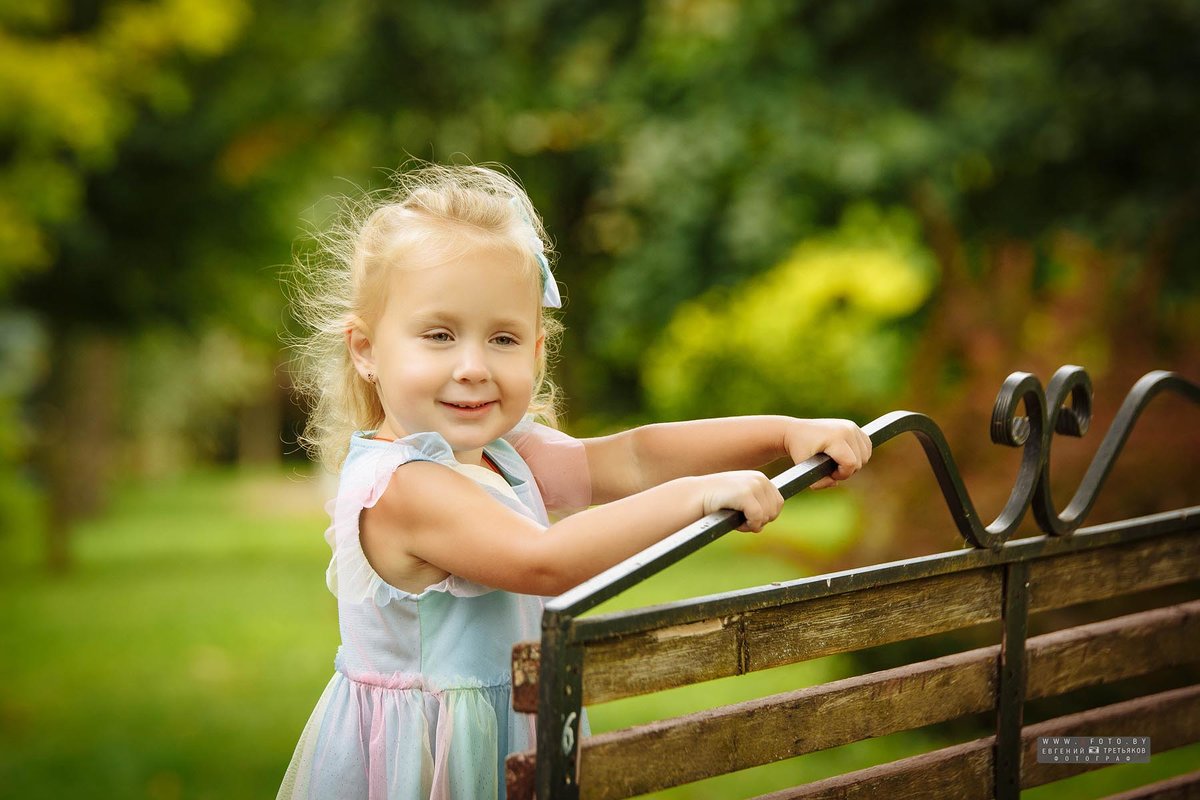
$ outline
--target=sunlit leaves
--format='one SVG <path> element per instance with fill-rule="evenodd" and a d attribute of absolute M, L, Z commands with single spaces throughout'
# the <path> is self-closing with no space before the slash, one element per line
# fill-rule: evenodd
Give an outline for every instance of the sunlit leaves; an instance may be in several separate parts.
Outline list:
<path fill-rule="evenodd" d="M 870 413 L 874 404 L 894 394 L 905 374 L 907 337 L 896 324 L 914 314 L 933 291 L 935 273 L 930 255 L 918 244 L 913 218 L 898 209 L 885 214 L 870 206 L 852 208 L 835 233 L 801 241 L 779 265 L 735 288 L 711 292 L 699 299 L 682 305 L 644 361 L 643 379 L 652 408 L 667 418 L 746 413 Z"/>
<path fill-rule="evenodd" d="M 128 133 L 141 103 L 166 114 L 180 111 L 189 101 L 189 92 L 172 59 L 179 57 L 212 57 L 230 46 L 247 20 L 249 10 L 241 0 L 165 0 L 159 3 L 115 3 L 103 5 L 95 25 L 80 28 L 62 4 L 41 2 L 5 8 L 0 15 L 5 24 L 0 29 L 0 138 L 10 147 L 10 156 L 0 171 L 0 291 L 20 272 L 47 267 L 57 251 L 48 239 L 47 227 L 79 214 L 84 175 L 110 166 L 121 139 Z"/>

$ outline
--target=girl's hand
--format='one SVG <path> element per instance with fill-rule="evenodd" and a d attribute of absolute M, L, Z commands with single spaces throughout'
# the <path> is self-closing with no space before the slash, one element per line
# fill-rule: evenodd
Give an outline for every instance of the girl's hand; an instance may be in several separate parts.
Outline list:
<path fill-rule="evenodd" d="M 704 515 L 723 509 L 731 509 L 743 512 L 746 522 L 738 530 L 756 533 L 779 515 L 784 499 L 778 490 L 764 474 L 751 470 L 715 473 L 695 479 L 701 482 L 703 511 Z"/>
<path fill-rule="evenodd" d="M 795 419 L 790 422 L 785 433 L 785 447 L 796 464 L 819 453 L 825 453 L 839 465 L 833 474 L 813 484 L 811 488 L 822 489 L 836 486 L 839 481 L 846 480 L 866 464 L 872 454 L 872 445 L 869 437 L 853 421 L 842 419 L 821 419 L 805 420 Z"/>

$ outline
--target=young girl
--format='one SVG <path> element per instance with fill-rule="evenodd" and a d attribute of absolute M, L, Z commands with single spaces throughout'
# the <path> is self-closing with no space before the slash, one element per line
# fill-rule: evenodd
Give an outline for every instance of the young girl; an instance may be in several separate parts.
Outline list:
<path fill-rule="evenodd" d="M 302 734 L 279 794 L 280 798 L 503 798 L 504 757 L 533 746 L 533 718 L 511 710 L 510 659 L 513 643 L 539 637 L 542 596 L 561 593 L 712 511 L 735 508 L 746 516 L 742 530 L 757 531 L 778 515 L 783 500 L 768 478 L 752 468 L 786 455 L 798 461 L 824 451 L 839 463 L 826 485 L 848 478 L 870 458 L 871 442 L 853 422 L 761 416 L 654 425 L 580 441 L 532 420 L 535 416 L 553 424 L 554 391 L 545 371 L 559 326 L 547 311 L 561 305 L 540 221 L 521 187 L 505 175 L 482 167 L 425 167 L 398 177 L 400 188 L 329 239 L 334 254 L 300 302 L 315 332 L 305 343 L 301 385 L 316 401 L 306 438 L 323 460 L 342 474 L 326 537 L 333 551 L 326 582 L 338 600 L 341 641 L 333 675 Z M 563 517 L 550 525 L 547 510 Z"/>

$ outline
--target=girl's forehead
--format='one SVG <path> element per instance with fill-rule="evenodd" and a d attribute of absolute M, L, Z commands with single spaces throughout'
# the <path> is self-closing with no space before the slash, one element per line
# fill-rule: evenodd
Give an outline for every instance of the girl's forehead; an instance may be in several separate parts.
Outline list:
<path fill-rule="evenodd" d="M 422 271 L 460 263 L 483 263 L 520 270 L 528 259 L 517 243 L 498 237 L 439 237 L 429 241 L 427 245 L 407 254 L 398 263 L 400 270 Z"/>
<path fill-rule="evenodd" d="M 514 248 L 497 245 L 483 245 L 428 257 L 404 264 L 396 269 L 390 287 L 391 298 L 410 310 L 457 309 L 479 313 L 486 311 L 504 311 L 507 316 L 528 317 L 535 325 L 540 316 L 540 273 Z"/>

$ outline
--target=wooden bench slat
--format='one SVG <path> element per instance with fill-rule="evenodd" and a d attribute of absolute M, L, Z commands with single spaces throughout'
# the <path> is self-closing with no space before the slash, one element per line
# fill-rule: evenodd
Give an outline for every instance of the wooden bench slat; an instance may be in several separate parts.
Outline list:
<path fill-rule="evenodd" d="M 585 798 L 627 797 L 894 732 L 936 723 L 994 707 L 997 667 L 994 649 L 986 648 L 792 692 L 599 735 L 583 740 L 579 783 Z"/>
<path fill-rule="evenodd" d="M 509 755 L 506 759 L 505 768 L 506 796 L 507 800 L 535 800 L 536 772 L 536 754 L 533 750 Z"/>
<path fill-rule="evenodd" d="M 1108 796 L 1105 800 L 1200 800 L 1200 770 L 1160 781 L 1117 794 Z"/>
<path fill-rule="evenodd" d="M 1103 682 L 1110 682 L 1195 660 L 1193 642 L 1200 640 L 1200 600 L 1076 627 L 1037 637 L 1027 644 L 1031 660 L 1027 695 L 1030 699 L 1059 694 Z M 584 676 L 585 702 L 592 702 L 587 693 L 610 692 L 601 699 L 615 699 L 610 695 L 625 696 L 640 676 L 643 684 L 663 681 L 661 676 L 644 677 L 640 673 L 648 660 L 648 670 L 662 670 L 671 663 L 693 664 L 693 671 L 712 668 L 694 664 L 709 657 L 712 648 L 688 651 L 674 647 L 675 640 L 687 643 L 699 638 L 712 644 L 718 640 L 706 631 L 684 631 L 660 641 L 670 642 L 670 657 L 658 661 L 655 654 L 636 660 L 628 653 L 621 657 L 630 661 L 623 674 L 630 678 L 623 689 L 612 684 L 613 668 L 599 684 L 589 673 L 586 659 Z M 536 711 L 538 643 L 522 643 L 514 648 L 513 685 L 513 708 L 528 713 Z M 797 630 L 787 643 L 772 645 L 776 650 L 807 645 L 807 653 L 821 653 L 843 638 L 839 635 L 823 637 L 819 628 L 811 632 L 812 641 L 804 645 Z M 835 625 L 832 608 L 827 608 L 815 624 Z M 875 638 L 892 638 L 891 629 L 886 625 L 876 625 Z M 925 622 L 935 628 L 938 620 Z M 799 651 L 791 650 L 788 659 Z M 767 625 L 760 631 L 772 630 Z"/>
<path fill-rule="evenodd" d="M 1200 537 L 1191 532 L 1121 545 L 1066 554 L 1033 561 L 1029 569 L 1031 613 L 1179 583 L 1200 577 Z"/>
<path fill-rule="evenodd" d="M 988 737 L 760 796 L 753 800 L 853 800 L 878 797 L 916 798 L 927 796 L 987 797 L 993 793 L 994 737 Z M 1058 718 L 1022 729 L 1023 756 L 1021 789 L 1031 788 L 1109 765 L 1038 764 L 1035 756 L 1039 736 L 1113 735 L 1118 728 L 1130 735 L 1150 735 L 1155 753 L 1190 744 L 1198 738 L 1196 713 L 1200 712 L 1200 686 L 1191 686 Z M 1162 797 L 1192 797 L 1176 793 L 1175 782 L 1192 792 L 1200 772 L 1154 785 L 1163 787 L 1158 791 L 1147 786 L 1120 796 L 1121 800 L 1161 796 L 1153 792 L 1163 791 Z M 923 791 L 925 786 L 938 787 L 937 791 Z"/>
<path fill-rule="evenodd" d="M 999 619 L 1001 605 L 1002 571 L 994 567 L 921 579 L 797 604 L 766 609 L 744 618 L 746 672 L 754 671 L 962 628 Z"/>
<path fill-rule="evenodd" d="M 1029 699 L 1065 693 L 1078 688 L 1140 675 L 1159 669 L 1200 660 L 1200 650 L 1193 645 L 1200 637 L 1200 600 L 1146 611 L 1041 635 L 1027 641 Z M 902 698 L 914 681 L 925 680 L 941 671 L 963 670 L 979 679 L 982 667 L 993 670 L 999 654 L 998 645 L 844 681 L 589 738 L 583 742 L 584 766 L 595 759 L 607 759 L 611 754 L 592 751 L 597 740 L 620 752 L 630 746 L 635 758 L 645 757 L 648 751 L 636 740 L 647 737 L 657 743 L 659 735 L 681 743 L 685 753 L 692 745 L 687 736 L 701 737 L 711 728 L 747 713 L 753 718 L 797 714 L 810 715 L 826 708 L 838 708 L 839 716 L 861 715 L 868 702 L 885 699 L 889 708 L 899 703 L 898 717 L 904 718 L 909 704 L 922 701 Z M 981 780 L 975 761 L 966 766 L 939 760 L 955 755 L 949 751 L 936 758 L 930 753 L 929 763 L 904 761 L 895 775 L 882 767 L 862 779 L 879 780 L 891 788 L 879 794 L 903 797 L 910 778 L 905 770 L 931 769 L 930 775 L 916 781 L 969 782 Z M 531 793 L 535 755 L 531 752 L 509 757 L 509 786 L 528 784 Z M 887 727 L 886 733 L 932 723 L 919 715 L 907 719 L 875 720 L 875 725 L 862 725 L 854 732 L 860 738 L 881 735 L 879 724 Z M 844 744 L 856 739 L 834 739 L 822 744 L 810 740 L 804 748 L 777 757 L 781 758 Z M 994 704 L 994 686 L 990 688 L 991 695 L 979 700 L 979 711 Z M 729 753 L 708 754 L 724 764 Z M 735 742 L 728 738 L 725 743 L 732 751 Z M 987 781 L 992 774 L 988 760 Z M 527 796 L 518 791 L 513 797 Z"/>
<path fill-rule="evenodd" d="M 836 682 L 801 691 L 593 737 L 585 741 L 582 750 L 581 783 L 585 797 L 610 798 L 627 797 L 869 738 L 951 719 L 993 707 L 995 692 L 995 649 L 987 648 L 951 657 Z M 1028 788 L 1095 768 L 1090 765 L 1037 764 L 1036 736 L 1151 735 L 1159 752 L 1200 739 L 1200 685 L 1057 718 L 1025 729 L 1023 739 L 1022 786 Z M 803 726 L 820 719 L 820 729 L 799 737 L 793 729 L 798 718 Z M 657 765 L 651 776 L 644 767 L 648 763 Z M 934 665 L 957 659 L 953 666 Z"/>
<path fill-rule="evenodd" d="M 1028 671 L 1027 700 L 1063 694 L 1081 688 L 1147 674 L 1156 670 L 1200 660 L 1200 649 L 1195 645 L 1200 639 L 1200 600 L 1184 603 L 1066 629 L 1035 637 L 1027 643 Z"/>
<path fill-rule="evenodd" d="M 1192 685 L 1052 719 L 1024 728 L 1022 734 L 1021 788 L 1031 788 L 1110 765 L 1102 764 L 1072 764 L 1038 763 L 1036 756 L 1038 736 L 1151 736 L 1153 752 L 1162 752 L 1200 740 L 1200 685 Z"/>
<path fill-rule="evenodd" d="M 891 762 L 760 796 L 754 800 L 852 800 L 874 798 L 919 798 L 923 796 L 955 796 L 975 798 L 992 794 L 995 735 Z M 1021 767 L 1021 789 L 1028 789 L 1114 764 L 1037 764 L 1038 736 L 1078 736 L 1112 734 L 1118 726 L 1128 733 L 1151 736 L 1154 752 L 1163 752 L 1187 745 L 1199 738 L 1197 715 L 1200 710 L 1200 686 L 1189 686 L 1046 721 L 1021 730 L 1021 745 L 1024 752 Z M 1137 798 L 1190 798 L 1200 791 L 1200 771 L 1116 795 L 1108 800 L 1133 800 Z M 934 792 L 923 792 L 923 787 L 938 787 Z"/>
<path fill-rule="evenodd" d="M 520 642 L 514 646 L 512 656 L 512 704 L 515 711 L 525 713 L 537 713 L 540 658 L 540 642 L 528 641 L 530 642 Z"/>
<path fill-rule="evenodd" d="M 984 568 L 866 589 L 856 592 L 749 612 L 745 614 L 649 631 L 585 645 L 583 680 L 584 703 L 589 705 L 957 629 L 999 618 L 1001 581 L 999 568 Z M 520 643 L 514 650 L 514 710 L 534 714 L 537 704 L 536 671 L 529 657 L 537 651 L 536 643 Z"/>
<path fill-rule="evenodd" d="M 874 800 L 878 798 L 894 798 L 898 800 L 924 800 L 931 797 L 990 797 L 993 792 L 993 754 L 994 736 L 953 746 L 760 796 L 752 800 Z"/>

